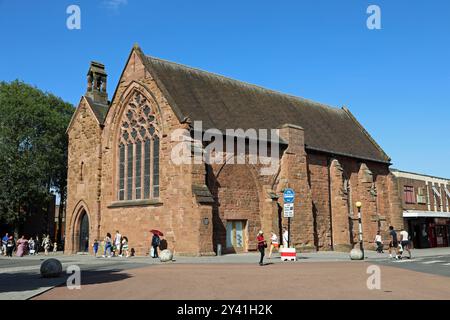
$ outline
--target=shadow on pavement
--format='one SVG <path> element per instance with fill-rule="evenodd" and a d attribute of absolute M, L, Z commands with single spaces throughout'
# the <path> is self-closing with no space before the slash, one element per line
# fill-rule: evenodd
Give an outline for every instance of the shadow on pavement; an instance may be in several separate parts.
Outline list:
<path fill-rule="evenodd" d="M 63 272 L 61 276 L 57 278 L 42 278 L 39 273 L 33 272 L 21 272 L 17 273 L 0 273 L 0 294 L 2 293 L 32 291 L 46 288 L 56 286 L 64 287 L 70 275 Z M 107 270 L 103 271 L 81 271 L 81 285 L 97 284 L 114 282 L 124 280 L 130 278 L 131 275 L 124 273 L 118 273 L 122 270 Z"/>

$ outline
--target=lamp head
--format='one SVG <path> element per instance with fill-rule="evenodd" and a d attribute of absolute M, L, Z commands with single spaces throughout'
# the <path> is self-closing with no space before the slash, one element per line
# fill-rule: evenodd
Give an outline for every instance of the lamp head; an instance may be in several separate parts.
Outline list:
<path fill-rule="evenodd" d="M 359 200 L 357 203 L 356 201 L 356 206 L 357 208 L 361 208 L 362 206 L 362 204 Z"/>

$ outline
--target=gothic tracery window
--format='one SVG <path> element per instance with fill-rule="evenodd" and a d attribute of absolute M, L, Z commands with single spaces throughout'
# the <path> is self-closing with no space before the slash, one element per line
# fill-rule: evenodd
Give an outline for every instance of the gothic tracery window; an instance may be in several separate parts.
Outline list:
<path fill-rule="evenodd" d="M 160 139 L 154 111 L 147 100 L 139 93 L 135 93 L 128 105 L 128 109 L 125 111 L 120 128 L 118 159 L 118 200 L 135 200 L 157 198 L 159 197 L 159 157 Z"/>

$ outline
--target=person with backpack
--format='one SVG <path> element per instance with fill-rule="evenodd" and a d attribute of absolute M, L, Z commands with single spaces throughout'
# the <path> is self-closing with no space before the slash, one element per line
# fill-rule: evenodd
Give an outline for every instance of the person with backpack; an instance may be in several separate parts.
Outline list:
<path fill-rule="evenodd" d="M 155 233 L 153 233 L 152 242 L 153 251 L 153 255 L 152 258 L 158 258 L 158 248 L 160 245 L 160 240 L 161 242 L 159 235 Z"/>

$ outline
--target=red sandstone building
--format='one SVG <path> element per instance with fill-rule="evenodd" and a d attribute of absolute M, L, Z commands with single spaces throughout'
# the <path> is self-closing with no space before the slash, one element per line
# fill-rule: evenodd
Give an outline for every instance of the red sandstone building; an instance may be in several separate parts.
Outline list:
<path fill-rule="evenodd" d="M 178 254 L 206 255 L 213 254 L 219 243 L 226 252 L 243 252 L 256 250 L 256 234 L 262 228 L 268 238 L 270 230 L 279 234 L 287 222 L 282 213 L 282 191 L 288 187 L 295 190 L 295 215 L 291 222 L 291 243 L 301 250 L 349 250 L 356 242 L 358 229 L 355 202 L 361 201 L 364 241 L 372 242 L 378 229 L 386 236 L 389 225 L 403 225 L 401 203 L 389 168 L 391 160 L 347 108 L 339 109 L 266 89 L 193 68 L 147 56 L 135 45 L 129 56 L 112 99 L 108 101 L 106 90 L 107 77 L 103 64 L 92 63 L 88 73 L 87 92 L 82 98 L 69 126 L 68 197 L 66 215 L 66 253 L 86 250 L 93 239 L 103 239 L 107 232 L 114 233 L 116 229 L 128 237 L 130 245 L 139 256 L 149 252 L 151 229 L 158 229 L 164 232 L 168 247 Z M 217 128 L 221 133 L 228 129 L 280 129 L 279 166 L 272 175 L 260 175 L 260 165 L 242 164 L 173 164 L 171 152 L 178 142 L 171 139 L 171 134 L 178 129 L 187 129 L 193 137 L 193 121 L 202 121 L 203 129 Z M 208 145 L 201 141 L 201 149 Z"/>
<path fill-rule="evenodd" d="M 399 195 L 401 198 L 403 210 L 403 217 L 405 221 L 405 226 L 407 227 L 415 248 L 446 247 L 450 246 L 450 179 L 441 178 L 432 176 L 396 170 L 392 169 L 392 172 L 396 179 Z"/>

